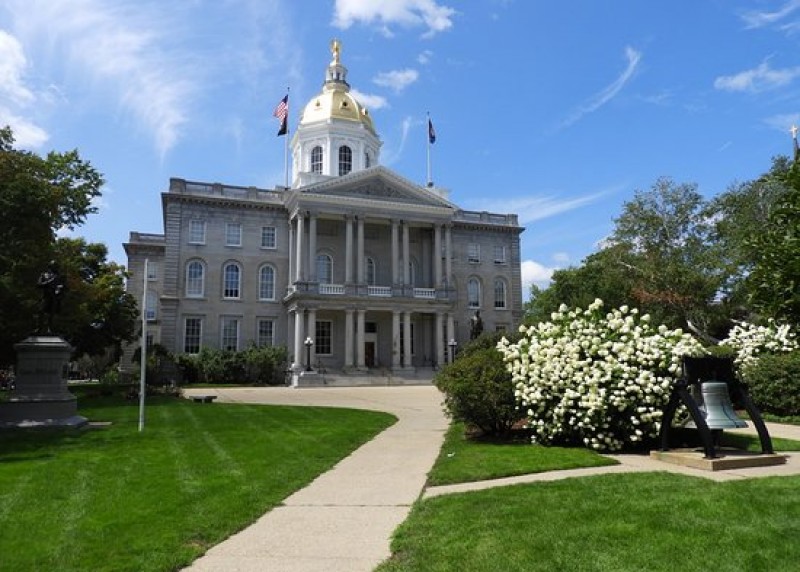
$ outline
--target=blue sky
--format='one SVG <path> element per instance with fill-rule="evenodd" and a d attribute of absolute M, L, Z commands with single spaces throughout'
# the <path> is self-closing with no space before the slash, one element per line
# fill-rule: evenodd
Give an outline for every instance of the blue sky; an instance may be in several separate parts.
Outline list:
<path fill-rule="evenodd" d="M 370 109 L 383 142 L 382 163 L 421 185 L 426 179 L 426 112 L 430 112 L 438 136 L 432 151 L 433 178 L 464 209 L 516 212 L 527 229 L 522 236 L 523 281 L 545 284 L 553 269 L 580 263 L 609 234 L 624 202 L 662 176 L 697 183 L 704 196 L 719 194 L 734 182 L 754 179 L 769 168 L 772 156 L 791 153 L 790 126 L 800 122 L 800 0 L 675 0 L 668 2 L 569 0 L 554 2 L 523 0 L 214 0 L 5 0 L 0 8 L 0 123 L 14 127 L 18 146 L 40 152 L 77 148 L 107 179 L 99 209 L 76 234 L 108 245 L 112 259 L 125 263 L 122 245 L 131 230 L 162 232 L 160 196 L 172 178 L 271 188 L 283 182 L 283 141 L 271 112 L 290 85 L 290 126 L 297 122 L 297 112 L 319 90 L 330 55 L 329 41 L 339 37 L 350 84 Z"/>

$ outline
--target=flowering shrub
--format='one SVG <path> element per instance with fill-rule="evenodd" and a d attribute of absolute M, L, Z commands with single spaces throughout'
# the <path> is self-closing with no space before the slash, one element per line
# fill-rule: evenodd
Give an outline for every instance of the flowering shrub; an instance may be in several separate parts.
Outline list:
<path fill-rule="evenodd" d="M 739 370 L 755 365 L 759 356 L 765 353 L 784 353 L 799 349 L 795 334 L 791 332 L 788 325 L 777 325 L 771 318 L 766 326 L 759 326 L 746 322 L 739 322 L 731 330 L 726 338 L 719 345 L 730 349 L 735 353 L 734 361 Z"/>
<path fill-rule="evenodd" d="M 518 403 L 527 413 L 527 420 L 535 442 L 546 444 L 571 444 L 587 446 L 597 450 L 615 451 L 657 436 L 660 418 L 674 381 L 681 373 L 681 358 L 686 355 L 702 355 L 703 349 L 695 339 L 679 330 L 670 330 L 665 326 L 653 327 L 648 316 L 626 306 L 604 313 L 602 300 L 597 299 L 585 310 L 567 308 L 564 304 L 551 317 L 551 321 L 520 329 L 523 338 L 515 344 L 502 339 L 497 345 L 512 376 Z"/>

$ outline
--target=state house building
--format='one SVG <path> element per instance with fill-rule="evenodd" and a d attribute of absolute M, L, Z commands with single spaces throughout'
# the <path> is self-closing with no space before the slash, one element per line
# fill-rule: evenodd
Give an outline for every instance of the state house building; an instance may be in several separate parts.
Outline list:
<path fill-rule="evenodd" d="M 441 189 L 415 184 L 380 164 L 381 143 L 369 112 L 351 94 L 336 43 L 321 92 L 306 104 L 291 142 L 292 186 L 264 189 L 173 179 L 162 196 L 164 234 L 132 232 L 125 246 L 130 273 L 129 290 L 141 303 L 145 258 L 148 262 L 146 315 L 148 343 L 160 343 L 172 352 L 197 353 L 203 347 L 239 350 L 251 344 L 287 346 L 294 370 L 306 368 L 310 344 L 310 364 L 331 373 L 354 376 L 387 371 L 400 376 L 421 373 L 447 361 L 453 341 L 460 345 L 470 339 L 470 320 L 479 311 L 485 331 L 512 330 L 522 318 L 519 224 L 516 215 L 461 210 Z"/>

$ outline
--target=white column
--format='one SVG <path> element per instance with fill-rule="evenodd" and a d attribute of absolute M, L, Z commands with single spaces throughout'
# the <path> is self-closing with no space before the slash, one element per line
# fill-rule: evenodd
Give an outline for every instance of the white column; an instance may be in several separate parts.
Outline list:
<path fill-rule="evenodd" d="M 393 311 L 392 316 L 392 366 L 395 370 L 401 366 L 400 355 L 400 311 Z"/>
<path fill-rule="evenodd" d="M 296 223 L 297 227 L 296 232 L 296 254 L 295 258 L 296 274 L 296 281 L 300 282 L 304 281 L 305 274 L 304 271 L 303 246 L 303 236 L 304 232 L 303 227 L 303 220 L 304 216 L 299 211 L 295 219 L 297 219 Z"/>
<path fill-rule="evenodd" d="M 363 215 L 359 215 L 357 225 L 357 258 L 356 262 L 357 272 L 357 284 L 364 284 L 366 281 L 364 271 L 364 219 Z"/>
<path fill-rule="evenodd" d="M 304 368 L 303 362 L 304 356 L 304 347 L 303 342 L 305 338 L 304 335 L 304 318 L 302 309 L 296 308 L 295 312 L 294 351 L 294 366 L 295 370 Z"/>
<path fill-rule="evenodd" d="M 445 345 L 443 342 L 443 316 L 442 312 L 437 312 L 435 319 L 434 345 L 437 364 L 440 368 L 445 362 L 444 356 L 445 354 Z"/>
<path fill-rule="evenodd" d="M 399 252 L 398 221 L 393 219 L 391 222 L 391 277 L 393 286 L 399 283 L 398 267 L 399 259 Z"/>
<path fill-rule="evenodd" d="M 288 258 L 289 262 L 288 277 L 289 286 L 293 283 L 295 278 L 295 272 L 294 267 L 295 263 L 293 254 L 294 242 L 295 238 L 294 227 L 294 222 L 290 218 L 289 222 L 288 241 Z"/>
<path fill-rule="evenodd" d="M 307 309 L 307 332 L 306 336 L 315 341 L 316 323 L 316 309 Z M 316 346 L 312 344 L 310 354 L 310 359 L 312 370 L 316 361 Z M 304 356 L 304 360 L 305 360 L 307 356 Z"/>
<path fill-rule="evenodd" d="M 317 215 L 313 213 L 309 215 L 309 228 L 308 251 L 308 262 L 307 273 L 309 280 L 313 282 L 318 281 L 316 263 L 317 241 Z"/>
<path fill-rule="evenodd" d="M 447 357 L 448 363 L 452 357 L 450 354 L 449 344 L 451 340 L 455 340 L 454 318 L 452 313 L 447 314 L 447 328 L 446 343 L 448 344 L 447 353 Z"/>
<path fill-rule="evenodd" d="M 403 316 L 404 320 L 403 334 L 404 340 L 405 358 L 403 364 L 404 367 L 408 368 L 412 366 L 411 324 L 411 311 L 405 311 Z"/>
<path fill-rule="evenodd" d="M 353 352 L 354 344 L 353 309 L 345 309 L 345 332 L 344 341 L 345 345 L 344 360 L 344 368 L 350 368 L 354 366 L 354 356 Z"/>
<path fill-rule="evenodd" d="M 435 288 L 440 288 L 442 280 L 441 247 L 441 227 L 437 222 L 434 226 L 434 244 L 433 248 L 434 252 L 433 254 L 434 264 L 434 278 L 433 283 Z"/>
<path fill-rule="evenodd" d="M 409 249 L 409 228 L 408 223 L 404 221 L 403 224 L 402 246 L 403 252 L 402 269 L 403 283 L 408 286 L 410 282 Z"/>
<path fill-rule="evenodd" d="M 364 369 L 365 367 L 365 314 L 366 310 L 362 309 L 357 309 L 356 339 L 356 344 L 357 366 L 360 369 Z"/>
<path fill-rule="evenodd" d="M 448 286 L 453 287 L 450 283 L 452 279 L 452 225 L 445 225 L 445 275 Z"/>
<path fill-rule="evenodd" d="M 353 256 L 353 240 L 352 217 L 349 215 L 345 215 L 344 219 L 346 240 L 345 251 L 345 284 L 349 284 L 353 282 L 352 278 L 353 264 L 352 260 Z"/>

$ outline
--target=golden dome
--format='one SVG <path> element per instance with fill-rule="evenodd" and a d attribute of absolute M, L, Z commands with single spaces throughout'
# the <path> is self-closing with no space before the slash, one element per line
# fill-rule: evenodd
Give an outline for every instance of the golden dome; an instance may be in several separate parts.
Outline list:
<path fill-rule="evenodd" d="M 307 125 L 337 120 L 359 123 L 371 133 L 377 136 L 372 119 L 367 109 L 362 105 L 349 93 L 350 87 L 346 80 L 347 68 L 340 63 L 340 55 L 341 45 L 337 39 L 330 44 L 333 57 L 326 71 L 326 79 L 321 93 L 314 97 L 305 107 L 300 120 L 300 125 Z"/>

